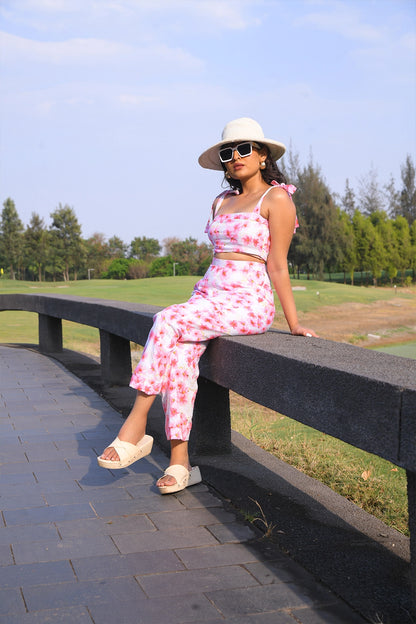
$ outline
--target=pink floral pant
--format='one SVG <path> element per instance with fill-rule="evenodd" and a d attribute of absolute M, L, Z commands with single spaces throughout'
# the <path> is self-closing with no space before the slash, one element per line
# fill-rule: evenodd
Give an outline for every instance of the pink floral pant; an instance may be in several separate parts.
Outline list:
<path fill-rule="evenodd" d="M 243 335 L 264 333 L 270 326 L 274 317 L 274 299 L 265 265 L 258 262 L 221 260 L 214 258 L 206 274 L 195 286 L 191 298 L 185 303 L 170 306 L 155 315 L 153 326 L 149 334 L 141 359 L 132 376 L 130 386 L 149 395 L 161 394 L 166 419 L 165 428 L 168 439 L 189 440 L 199 372 L 199 360 L 206 348 L 209 340 L 222 335 Z"/>

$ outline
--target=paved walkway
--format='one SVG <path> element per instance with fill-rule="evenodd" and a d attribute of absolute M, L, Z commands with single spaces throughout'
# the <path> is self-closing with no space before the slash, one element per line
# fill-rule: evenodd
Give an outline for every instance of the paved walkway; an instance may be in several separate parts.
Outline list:
<path fill-rule="evenodd" d="M 130 469 L 111 472 L 98 467 L 95 457 L 119 430 L 121 416 L 86 385 L 56 362 L 31 350 L 0 347 L 0 587 L 0 624 L 37 624 L 49 622 L 71 624 L 150 624 L 200 623 L 211 624 L 358 624 L 364 621 L 293 561 L 272 549 L 249 527 L 239 520 L 203 483 L 178 494 L 161 497 L 153 484 L 167 463 L 165 455 L 155 447 L 150 457 L 138 462 Z"/>

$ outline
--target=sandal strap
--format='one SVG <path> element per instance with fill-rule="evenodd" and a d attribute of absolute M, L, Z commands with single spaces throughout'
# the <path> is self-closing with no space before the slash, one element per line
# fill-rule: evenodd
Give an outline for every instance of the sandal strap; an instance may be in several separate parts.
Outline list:
<path fill-rule="evenodd" d="M 171 465 L 164 471 L 164 475 L 173 477 L 176 481 L 178 485 L 186 485 L 189 479 L 190 473 L 188 469 L 181 465 Z"/>
<path fill-rule="evenodd" d="M 123 441 L 116 437 L 115 440 L 108 446 L 114 448 L 118 455 L 121 462 L 132 454 L 132 453 L 137 451 L 138 447 L 135 445 L 126 441 Z"/>

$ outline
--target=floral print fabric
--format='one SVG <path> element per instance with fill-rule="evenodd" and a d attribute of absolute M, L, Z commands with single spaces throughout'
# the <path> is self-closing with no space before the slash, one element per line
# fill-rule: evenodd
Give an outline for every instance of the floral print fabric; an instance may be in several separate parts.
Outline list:
<path fill-rule="evenodd" d="M 285 189 L 290 198 L 297 189 L 294 185 L 279 184 L 275 181 L 261 197 L 253 211 L 228 214 L 212 215 L 206 226 L 205 230 L 214 248 L 214 254 L 227 252 L 244 253 L 259 256 L 266 262 L 270 249 L 270 235 L 268 221 L 260 213 L 262 203 L 265 196 L 276 186 Z M 216 207 L 217 214 L 223 201 L 230 194 L 238 194 L 237 190 L 228 190 L 219 195 Z M 295 230 L 299 226 L 296 218 Z"/>
<path fill-rule="evenodd" d="M 209 340 L 222 335 L 245 335 L 263 333 L 270 327 L 274 317 L 274 299 L 265 265 L 259 262 L 222 260 L 214 258 L 206 274 L 195 286 L 192 296 L 186 303 L 173 305 L 157 313 L 140 361 L 132 376 L 130 386 L 149 395 L 161 394 L 166 419 L 165 428 L 168 439 L 188 440 L 192 424 L 193 407 L 197 390 L 197 380 L 199 372 L 199 360 L 205 350 Z"/>
<path fill-rule="evenodd" d="M 266 261 L 270 247 L 270 238 L 268 225 L 268 221 L 259 214 L 255 212 L 243 212 L 232 214 L 223 214 L 216 216 L 207 231 L 210 240 L 214 247 L 214 253 L 232 252 L 237 253 L 246 253 L 259 256 Z"/>

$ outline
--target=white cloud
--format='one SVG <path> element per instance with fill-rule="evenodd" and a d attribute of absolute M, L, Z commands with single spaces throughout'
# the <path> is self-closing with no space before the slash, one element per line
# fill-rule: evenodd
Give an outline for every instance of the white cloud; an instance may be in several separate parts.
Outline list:
<path fill-rule="evenodd" d="M 263 0 L 146 0 L 104 0 L 102 4 L 108 9 L 147 13 L 160 13 L 167 16 L 180 16 L 182 20 L 189 16 L 193 16 L 202 21 L 194 22 L 194 30 L 204 29 L 210 24 L 221 29 L 244 29 L 260 22 L 249 13 L 251 9 L 263 4 Z"/>
<path fill-rule="evenodd" d="M 49 29 L 53 26 L 55 17 L 55 25 L 60 30 L 65 26 L 58 23 L 64 14 L 67 18 L 74 17 L 81 21 L 87 20 L 92 24 L 96 18 L 124 18 L 128 20 L 133 20 L 147 19 L 153 15 L 159 15 L 158 26 L 188 29 L 190 22 L 194 31 L 204 31 L 208 28 L 215 28 L 223 30 L 236 30 L 243 29 L 259 24 L 259 20 L 251 14 L 251 10 L 264 4 L 264 0 L 108 0 L 4 0 L 0 10 L 0 14 L 19 22 L 31 25 L 39 31 L 44 31 L 48 28 L 40 19 L 42 15 L 48 20 Z"/>
<path fill-rule="evenodd" d="M 2 43 L 2 61 L 5 66 L 14 63 L 29 63 L 38 62 L 48 65 L 65 65 L 80 64 L 84 67 L 93 64 L 114 62 L 118 63 L 125 62 L 142 66 L 153 66 L 162 63 L 173 65 L 178 69 L 195 71 L 202 67 L 202 61 L 184 50 L 170 47 L 162 43 L 149 43 L 142 46 L 135 46 L 114 41 L 99 39 L 76 38 L 63 41 L 37 41 L 0 32 Z"/>
<path fill-rule="evenodd" d="M 3 0 L 3 5 L 2 9 L 5 11 L 21 12 L 23 14 L 29 12 L 43 12 L 50 13 L 75 12 L 80 10 L 86 6 L 95 4 L 96 3 L 89 0 Z"/>
<path fill-rule="evenodd" d="M 375 26 L 365 23 L 360 12 L 351 3 L 337 2 L 330 1 L 321 3 L 323 10 L 308 13 L 297 19 L 297 23 L 303 25 L 309 25 L 320 30 L 336 33 L 348 39 L 353 39 L 363 41 L 370 43 L 380 41 L 383 35 L 382 31 Z"/>
<path fill-rule="evenodd" d="M 257 18 L 248 17 L 244 13 L 244 9 L 259 3 L 243 1 L 245 0 L 223 2 L 225 0 L 202 0 L 198 2 L 180 2 L 184 8 L 192 8 L 191 10 L 205 20 L 208 19 L 214 22 L 220 29 L 231 29 L 236 30 L 245 29 L 253 25 L 258 25 L 261 21 Z"/>
<path fill-rule="evenodd" d="M 55 65 L 79 63 L 90 63 L 98 60 L 107 61 L 128 55 L 131 50 L 127 45 L 96 39 L 72 39 L 65 41 L 37 41 L 1 32 L 3 63 L 8 64 L 19 62 L 38 62 Z"/>

